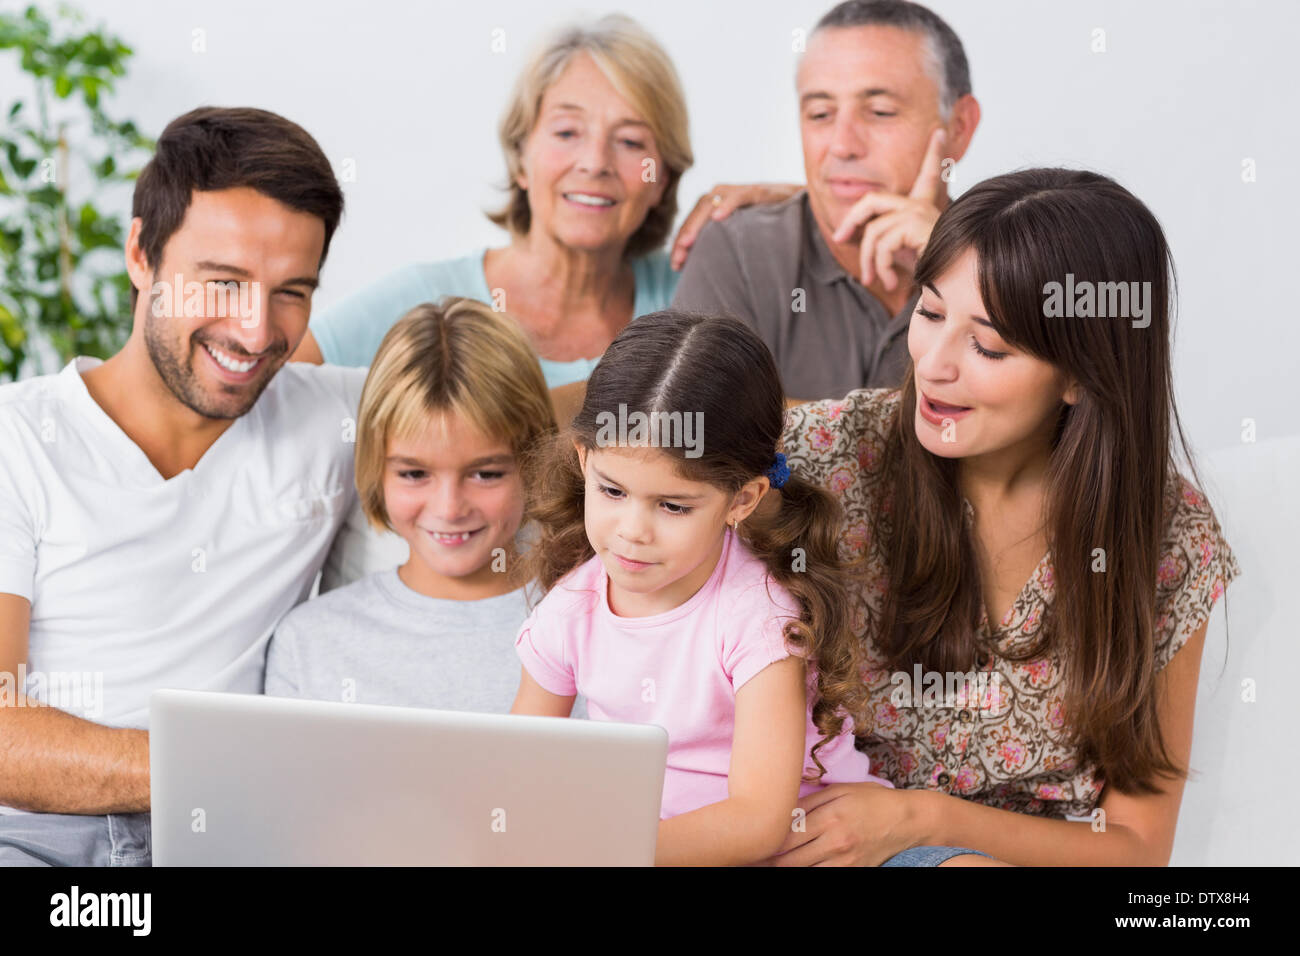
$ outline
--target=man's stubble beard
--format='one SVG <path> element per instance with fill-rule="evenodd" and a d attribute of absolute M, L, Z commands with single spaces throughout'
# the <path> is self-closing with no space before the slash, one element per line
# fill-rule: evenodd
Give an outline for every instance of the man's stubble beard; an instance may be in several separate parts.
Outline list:
<path fill-rule="evenodd" d="M 193 350 L 183 356 L 174 348 L 168 335 L 168 320 L 154 315 L 151 302 L 145 325 L 145 344 L 151 360 L 161 380 L 178 401 L 197 414 L 207 418 L 221 420 L 237 419 L 249 411 L 279 369 L 270 353 L 262 359 L 265 366 L 261 378 L 252 382 L 242 390 L 242 394 L 232 394 L 227 397 L 234 401 L 240 401 L 237 405 L 214 402 L 199 384 L 197 374 L 193 367 Z M 203 349 L 203 344 L 195 342 L 195 347 Z"/>

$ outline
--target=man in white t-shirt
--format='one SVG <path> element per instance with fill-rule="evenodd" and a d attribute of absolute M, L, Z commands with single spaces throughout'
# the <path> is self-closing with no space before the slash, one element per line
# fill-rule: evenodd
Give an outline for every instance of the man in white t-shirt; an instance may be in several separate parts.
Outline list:
<path fill-rule="evenodd" d="M 286 363 L 307 329 L 312 294 L 344 201 L 328 161 L 310 134 L 278 115 L 259 110 L 200 108 L 169 123 L 136 186 L 125 260 L 134 289 L 132 333 L 122 350 L 106 361 L 77 356 L 60 372 L 0 386 L 0 864 L 128 865 L 149 863 L 148 703 L 152 691 L 165 687 L 260 693 L 267 640 L 280 617 L 307 597 L 336 531 L 356 499 L 353 476 L 354 420 L 366 370 Z"/>

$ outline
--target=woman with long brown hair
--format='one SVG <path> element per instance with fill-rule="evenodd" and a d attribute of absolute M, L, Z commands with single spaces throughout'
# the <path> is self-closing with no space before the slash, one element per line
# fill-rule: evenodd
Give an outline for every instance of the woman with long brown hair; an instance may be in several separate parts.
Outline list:
<path fill-rule="evenodd" d="M 1174 403 L 1170 362 L 1172 262 L 1159 222 L 1138 199 L 1104 175 L 1059 169 L 1035 169 L 999 176 L 971 188 L 941 216 L 915 271 L 920 298 L 909 327 L 910 368 L 901 390 L 857 390 L 842 398 L 792 409 L 782 441 L 792 472 L 830 488 L 845 509 L 840 556 L 856 563 L 857 679 L 829 689 L 824 706 L 850 713 L 875 770 L 897 785 L 836 784 L 800 802 L 807 812 L 805 831 L 789 834 L 775 864 L 878 863 L 910 847 L 967 846 L 1013 864 L 1168 864 L 1189 756 L 1198 671 L 1211 606 L 1240 570 L 1196 479 Z M 950 863 L 984 862 L 964 854 Z"/>

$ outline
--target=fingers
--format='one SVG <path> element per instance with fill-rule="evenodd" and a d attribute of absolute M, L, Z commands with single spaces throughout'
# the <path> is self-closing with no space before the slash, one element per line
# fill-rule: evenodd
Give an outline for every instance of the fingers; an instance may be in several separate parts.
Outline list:
<path fill-rule="evenodd" d="M 846 843 L 844 837 L 850 828 L 849 818 L 854 811 L 846 805 L 840 805 L 846 809 L 825 808 L 840 798 L 858 793 L 861 788 L 879 786 L 865 783 L 861 784 L 835 784 L 800 798 L 798 805 L 805 810 L 803 832 L 792 831 L 783 844 L 780 852 L 766 862 L 775 866 L 852 865 L 859 861 L 863 848 L 859 844 L 859 837 L 854 836 Z"/>
<path fill-rule="evenodd" d="M 797 828 L 792 823 L 791 828 L 778 852 L 778 856 L 788 854 L 806 845 L 820 834 L 825 822 L 821 815 L 812 816 L 814 810 L 849 792 L 838 785 L 831 785 L 800 798 L 796 809 L 803 809 L 802 825 Z M 781 865 L 773 857 L 773 865 Z"/>
<path fill-rule="evenodd" d="M 839 784 L 832 784 L 800 798 L 797 805 L 805 810 L 805 814 L 811 814 L 813 810 L 823 805 L 848 794 L 852 791 L 847 785 Z"/>
<path fill-rule="evenodd" d="M 815 865 L 821 861 L 827 854 L 817 847 L 815 839 L 810 841 L 793 850 L 781 853 L 771 859 L 771 865 L 778 867 L 801 867 Z"/>
<path fill-rule="evenodd" d="M 943 199 L 946 189 L 942 174 L 944 155 L 947 139 L 945 130 L 939 126 L 931 135 L 919 174 L 908 194 L 904 196 L 886 192 L 871 192 L 860 198 L 845 216 L 832 235 L 833 242 L 841 243 L 850 242 L 861 228 L 876 217 L 899 210 L 918 201 L 937 208 Z"/>
<path fill-rule="evenodd" d="M 776 856 L 772 857 L 773 865 L 777 865 L 776 860 L 781 856 L 797 850 L 812 840 L 817 834 L 804 831 L 799 831 L 792 828 L 778 851 Z"/>
<path fill-rule="evenodd" d="M 932 133 L 918 176 L 909 194 L 911 198 L 922 200 L 936 206 L 941 202 L 945 191 L 945 185 L 942 178 L 944 153 L 947 140 L 946 133 L 941 126 Z"/>
<path fill-rule="evenodd" d="M 895 291 L 899 283 L 895 270 L 896 255 L 905 245 L 907 241 L 906 224 L 901 223 L 880 236 L 875 243 L 874 260 L 875 269 L 886 289 L 891 292 Z"/>
<path fill-rule="evenodd" d="M 701 197 L 683 222 L 675 238 L 669 264 L 675 270 L 679 270 L 686 261 L 690 249 L 704 225 L 708 222 L 714 207 L 711 193 Z"/>
<path fill-rule="evenodd" d="M 672 269 L 681 270 L 699 233 L 709 221 L 719 221 L 725 219 L 738 209 L 751 205 L 780 201 L 789 197 L 804 187 L 797 184 L 719 184 L 699 199 L 679 229 L 674 241 L 670 262 Z"/>
<path fill-rule="evenodd" d="M 853 865 L 856 861 L 857 855 L 853 849 L 844 849 L 842 841 L 835 840 L 835 830 L 827 825 L 814 832 L 809 834 L 811 838 L 796 848 L 773 857 L 769 861 L 771 866 L 836 866 Z"/>
<path fill-rule="evenodd" d="M 898 212 L 884 215 L 872 220 L 864 231 L 859 253 L 863 285 L 869 285 L 877 278 L 891 293 L 900 285 L 896 272 L 909 273 L 927 244 L 934 220 L 912 201 L 912 205 Z"/>
<path fill-rule="evenodd" d="M 850 241 L 863 225 L 879 215 L 896 210 L 906 202 L 906 197 L 884 192 L 872 192 L 864 195 L 851 208 L 832 235 L 833 241 L 841 243 Z"/>
<path fill-rule="evenodd" d="M 885 272 L 890 272 L 888 259 L 882 265 L 877 255 L 877 247 L 884 236 L 896 230 L 902 218 L 899 213 L 889 213 L 873 219 L 864 230 L 859 250 L 859 257 L 861 273 L 861 280 L 864 285 L 870 285 L 878 275 L 883 281 Z"/>

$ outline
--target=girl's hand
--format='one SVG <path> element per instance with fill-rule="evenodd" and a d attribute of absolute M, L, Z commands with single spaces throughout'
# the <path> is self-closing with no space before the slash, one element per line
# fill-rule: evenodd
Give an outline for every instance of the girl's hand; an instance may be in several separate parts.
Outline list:
<path fill-rule="evenodd" d="M 766 865 L 783 866 L 829 865 L 836 866 L 876 866 L 905 849 L 922 844 L 921 812 L 926 792 L 901 790 L 865 782 L 849 784 L 834 784 L 801 799 L 798 805 L 805 811 L 801 833 L 796 818 L 779 854 L 766 861 Z"/>

